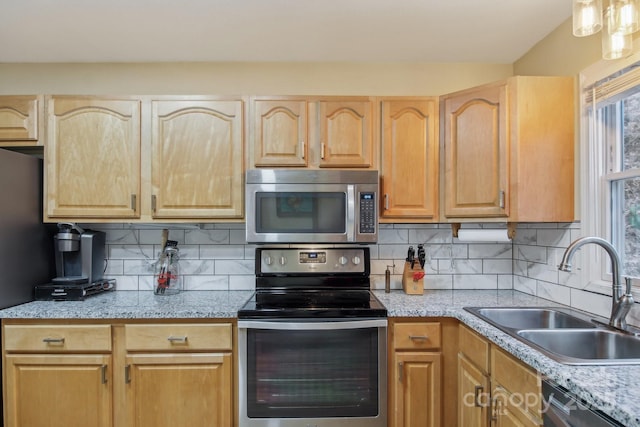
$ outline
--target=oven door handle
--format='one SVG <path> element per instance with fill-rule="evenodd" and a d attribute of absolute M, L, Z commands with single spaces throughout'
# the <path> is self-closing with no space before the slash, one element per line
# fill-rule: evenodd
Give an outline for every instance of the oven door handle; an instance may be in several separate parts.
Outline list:
<path fill-rule="evenodd" d="M 238 320 L 238 329 L 258 329 L 281 330 L 329 330 L 352 329 L 359 329 L 379 327 L 387 327 L 387 319 L 370 319 L 368 320 L 346 321 L 324 321 L 302 322 L 268 321 L 242 320 Z"/>

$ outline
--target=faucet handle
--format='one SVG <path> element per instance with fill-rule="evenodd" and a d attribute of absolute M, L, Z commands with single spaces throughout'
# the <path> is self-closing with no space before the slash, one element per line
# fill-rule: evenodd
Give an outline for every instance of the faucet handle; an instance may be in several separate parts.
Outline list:
<path fill-rule="evenodd" d="M 625 295 L 629 297 L 631 297 L 633 303 L 633 300 L 631 296 L 632 295 L 631 291 L 632 287 L 632 279 L 629 277 L 624 277 L 625 285 Z"/>

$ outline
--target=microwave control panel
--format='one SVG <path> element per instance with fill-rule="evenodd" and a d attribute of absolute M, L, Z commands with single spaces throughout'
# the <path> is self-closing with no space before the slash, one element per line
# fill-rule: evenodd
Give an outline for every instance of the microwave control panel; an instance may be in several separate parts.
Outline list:
<path fill-rule="evenodd" d="M 360 192 L 360 210 L 359 233 L 364 234 L 368 234 L 375 233 L 376 212 L 375 205 L 375 192 Z"/>

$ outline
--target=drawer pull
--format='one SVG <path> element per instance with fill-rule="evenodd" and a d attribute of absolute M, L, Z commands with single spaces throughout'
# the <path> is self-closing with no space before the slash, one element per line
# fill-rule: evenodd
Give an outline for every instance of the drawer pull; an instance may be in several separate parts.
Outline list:
<path fill-rule="evenodd" d="M 187 343 L 187 336 L 170 336 L 166 339 L 169 341 L 173 344 L 174 343 Z"/>
<path fill-rule="evenodd" d="M 428 336 L 424 335 L 409 335 L 410 340 L 415 341 L 426 341 L 429 339 Z"/>
<path fill-rule="evenodd" d="M 63 338 L 45 338 L 42 340 L 44 343 L 53 345 L 55 344 L 60 345 L 64 344 L 65 340 L 64 336 Z"/>

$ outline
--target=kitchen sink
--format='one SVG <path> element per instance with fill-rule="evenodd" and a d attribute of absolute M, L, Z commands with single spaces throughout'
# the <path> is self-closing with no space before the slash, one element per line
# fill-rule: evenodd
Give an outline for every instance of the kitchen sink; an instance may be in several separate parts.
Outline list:
<path fill-rule="evenodd" d="M 464 309 L 522 342 L 540 351 L 552 359 L 561 363 L 575 365 L 607 365 L 640 364 L 640 338 L 633 334 L 609 328 L 605 322 L 594 322 L 588 316 L 570 309 L 551 307 L 465 307 Z"/>
<path fill-rule="evenodd" d="M 572 362 L 583 364 L 590 361 L 596 363 L 612 361 L 635 363 L 640 363 L 640 339 L 634 336 L 602 329 L 557 329 L 553 330 L 520 330 L 516 334 L 526 340 L 546 353 L 550 352 L 559 357 L 561 362 Z"/>
<path fill-rule="evenodd" d="M 495 325 L 511 329 L 548 329 L 571 328 L 595 328 L 595 324 L 588 320 L 582 319 L 557 309 L 549 308 L 467 308 L 467 310 Z"/>

